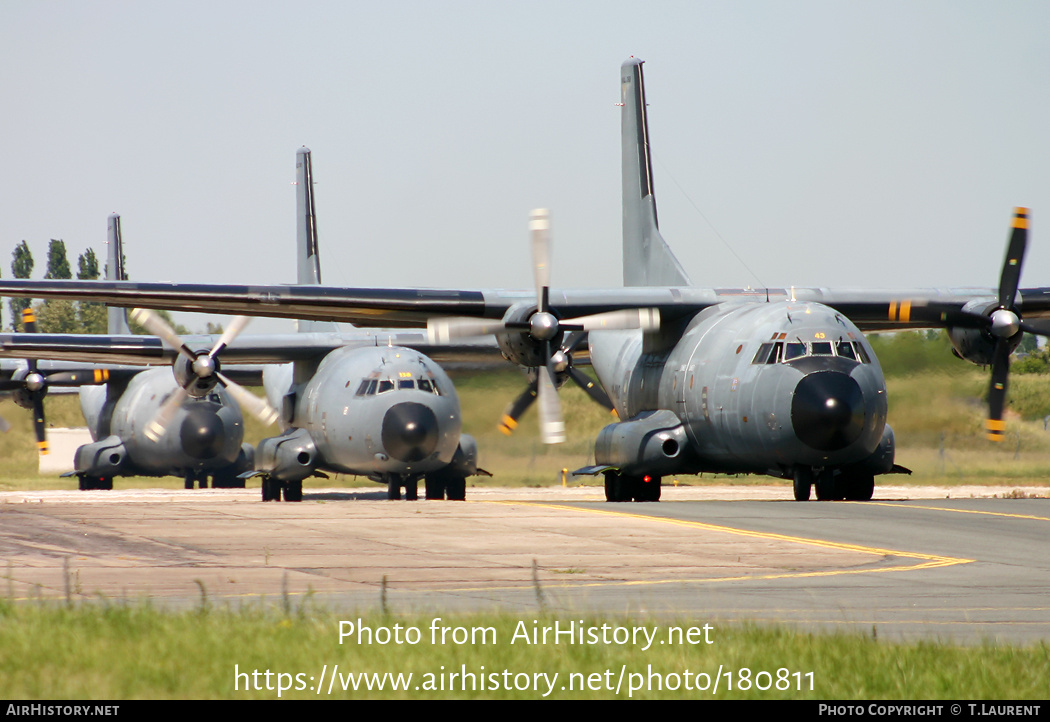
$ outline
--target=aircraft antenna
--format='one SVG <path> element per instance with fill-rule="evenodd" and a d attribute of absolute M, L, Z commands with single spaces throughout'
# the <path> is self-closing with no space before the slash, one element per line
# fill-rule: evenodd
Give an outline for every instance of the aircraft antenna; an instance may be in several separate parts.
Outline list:
<path fill-rule="evenodd" d="M 719 232 L 718 230 L 693 200 L 658 156 L 650 150 L 651 155 L 660 165 L 663 170 L 679 190 L 694 209 L 713 231 L 716 236 L 729 251 L 753 278 L 757 281 L 757 286 L 766 287 L 767 301 L 768 303 L 768 288 L 753 270 L 732 247 Z"/>

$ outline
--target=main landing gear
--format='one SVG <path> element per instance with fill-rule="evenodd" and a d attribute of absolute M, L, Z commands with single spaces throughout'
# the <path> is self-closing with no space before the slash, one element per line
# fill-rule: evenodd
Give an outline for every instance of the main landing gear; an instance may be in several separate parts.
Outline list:
<path fill-rule="evenodd" d="M 661 491 L 661 477 L 646 475 L 629 475 L 610 470 L 604 472 L 605 482 L 605 494 L 607 502 L 625 502 L 629 501 L 650 502 L 660 501 Z"/>
<path fill-rule="evenodd" d="M 78 474 L 79 490 L 112 490 L 113 486 L 113 477 L 109 476 L 93 476 L 86 474 Z"/>
<path fill-rule="evenodd" d="M 425 500 L 465 500 L 466 477 L 445 470 L 441 470 L 425 475 L 424 479 L 425 491 Z M 418 476 L 405 477 L 395 474 L 384 475 L 383 479 L 387 486 L 387 499 L 392 500 L 401 500 L 401 487 L 405 490 L 404 500 L 413 501 L 418 500 Z"/>
<path fill-rule="evenodd" d="M 853 470 L 836 472 L 830 469 L 825 469 L 819 472 L 807 467 L 799 467 L 794 471 L 793 484 L 794 500 L 799 501 L 809 500 L 812 489 L 815 485 L 817 500 L 826 501 L 836 500 L 865 501 L 871 500 L 874 489 L 874 474 L 867 472 Z"/>
<path fill-rule="evenodd" d="M 262 501 L 280 501 L 283 493 L 283 500 L 287 502 L 302 502 L 302 480 L 283 482 L 279 480 L 264 476 L 262 479 Z"/>

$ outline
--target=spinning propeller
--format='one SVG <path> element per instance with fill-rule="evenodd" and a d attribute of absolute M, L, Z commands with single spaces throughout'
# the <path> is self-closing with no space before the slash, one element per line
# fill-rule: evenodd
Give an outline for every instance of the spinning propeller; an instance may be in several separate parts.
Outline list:
<path fill-rule="evenodd" d="M 511 331 L 523 332 L 540 346 L 542 363 L 536 367 L 536 377 L 525 392 L 509 406 L 500 428 L 507 433 L 515 427 L 517 418 L 538 398 L 541 437 L 545 443 L 562 443 L 565 439 L 565 428 L 557 395 L 559 373 L 568 375 L 598 402 L 612 408 L 608 398 L 587 376 L 571 368 L 571 352 L 583 338 L 582 333 L 563 348 L 555 347 L 554 342 L 563 331 L 582 332 L 597 330 L 654 329 L 659 326 L 659 311 L 655 309 L 627 309 L 562 320 L 549 305 L 550 262 L 550 221 L 547 209 L 536 209 L 529 219 L 537 302 L 536 309 L 525 321 L 494 320 L 470 318 L 431 319 L 428 323 L 428 335 L 431 343 L 447 343 L 456 338 L 505 333 Z"/>
<path fill-rule="evenodd" d="M 183 379 L 177 371 L 176 376 L 179 380 L 178 388 L 161 407 L 146 428 L 145 435 L 154 442 L 159 440 L 186 398 L 191 395 L 190 388 L 196 385 L 200 388 L 210 388 L 216 381 L 222 384 L 241 407 L 268 426 L 278 419 L 278 413 L 263 399 L 253 394 L 231 380 L 220 372 L 219 355 L 243 330 L 250 320 L 246 315 L 234 318 L 211 350 L 195 352 L 188 347 L 174 330 L 155 312 L 144 309 L 133 309 L 131 318 L 179 352 L 185 361 Z"/>
<path fill-rule="evenodd" d="M 991 357 L 991 378 L 988 396 L 989 411 L 986 423 L 987 439 L 994 441 L 1003 441 L 1006 424 L 1002 421 L 1008 383 L 1009 359 L 1023 332 L 1050 337 L 1050 327 L 1039 323 L 1023 321 L 1015 304 L 1026 246 L 1029 221 L 1027 208 L 1017 207 L 1014 211 L 1011 233 L 999 283 L 997 305 L 981 314 L 967 309 L 947 308 L 935 303 L 909 310 L 911 317 L 917 320 L 931 314 L 948 327 L 978 329 L 995 342 Z"/>
<path fill-rule="evenodd" d="M 0 391 L 8 391 L 16 393 L 16 403 L 32 410 L 35 435 L 40 455 L 49 454 L 46 432 L 44 402 L 48 387 L 77 387 L 105 383 L 109 377 L 109 372 L 104 369 L 46 373 L 38 369 L 37 359 L 27 359 L 27 372 L 24 377 L 0 380 Z M 28 333 L 38 333 L 35 312 L 30 306 L 22 311 L 24 331 Z M 0 418 L 0 431 L 6 432 L 10 427 L 9 423 Z"/>

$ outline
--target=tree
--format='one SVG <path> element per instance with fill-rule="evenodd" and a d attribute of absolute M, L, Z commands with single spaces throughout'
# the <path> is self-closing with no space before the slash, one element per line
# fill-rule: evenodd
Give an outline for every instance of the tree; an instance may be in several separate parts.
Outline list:
<path fill-rule="evenodd" d="M 13 277 L 17 279 L 30 279 L 34 264 L 32 254 L 25 240 L 20 243 L 13 251 L 11 268 Z M 12 328 L 17 331 L 23 330 L 22 321 L 22 311 L 30 306 L 31 300 L 27 298 L 12 298 L 9 302 L 9 307 L 12 317 Z"/>
<path fill-rule="evenodd" d="M 50 299 L 37 306 L 38 328 L 45 333 L 77 333 L 80 329 L 76 305 L 73 301 L 62 299 Z M 72 274 L 64 241 L 57 239 L 51 239 L 48 248 L 47 270 L 45 274 L 45 279 L 72 279 Z"/>
<path fill-rule="evenodd" d="M 77 312 L 78 324 L 81 333 L 106 333 L 108 329 L 108 316 L 105 304 L 93 302 L 82 302 L 77 303 Z M 98 259 L 93 249 L 89 248 L 78 257 L 78 266 L 77 279 L 82 280 L 93 280 L 99 278 L 99 270 Z"/>

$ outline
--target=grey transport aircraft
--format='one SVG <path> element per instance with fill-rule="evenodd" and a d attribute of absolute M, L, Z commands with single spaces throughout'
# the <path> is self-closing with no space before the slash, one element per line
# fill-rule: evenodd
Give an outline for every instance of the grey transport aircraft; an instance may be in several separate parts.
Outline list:
<path fill-rule="evenodd" d="M 601 430 L 595 445 L 595 464 L 579 471 L 604 475 L 608 501 L 658 500 L 662 476 L 706 472 L 765 474 L 794 481 L 794 498 L 808 500 L 815 485 L 817 499 L 871 499 L 876 475 L 908 471 L 894 463 L 894 434 L 886 422 L 887 402 L 883 372 L 863 332 L 945 327 L 958 357 L 992 367 L 987 428 L 990 440 L 1001 441 L 1010 354 L 1026 332 L 1046 335 L 1050 327 L 1050 288 L 1018 289 L 1028 227 L 1028 211 L 1017 208 L 998 289 L 837 290 L 821 288 L 718 289 L 694 287 L 658 230 L 641 60 L 631 58 L 621 66 L 624 288 L 552 290 L 549 284 L 548 217 L 543 211 L 532 218 L 536 290 L 458 290 L 138 283 L 86 283 L 71 281 L 0 281 L 0 295 L 102 300 L 114 305 L 352 322 L 369 325 L 428 326 L 432 342 L 494 333 L 505 358 L 538 373 L 537 392 L 544 440 L 555 443 L 565 437 L 556 395 L 560 374 L 566 373 L 580 332 L 587 332 L 592 365 L 621 419 Z"/>
<path fill-rule="evenodd" d="M 425 355 L 427 335 L 419 331 L 358 329 L 340 333 L 332 323 L 300 321 L 299 333 L 240 336 L 248 317 L 235 318 L 222 336 L 178 336 L 158 315 L 138 308 L 132 315 L 157 337 L 129 335 L 123 311 L 111 307 L 111 335 L 0 334 L 0 356 L 107 364 L 108 384 L 82 390 L 84 413 L 96 441 L 78 450 L 76 464 L 82 488 L 112 488 L 112 475 L 123 473 L 169 475 L 185 469 L 188 488 L 196 478 L 203 487 L 207 460 L 221 465 L 214 473 L 215 486 L 244 486 L 246 477 L 262 476 L 262 500 L 301 501 L 303 480 L 326 471 L 366 476 L 387 486 L 388 498 L 418 498 L 418 481 L 424 479 L 427 499 L 465 499 L 466 476 L 488 473 L 477 468 L 477 442 L 461 431 L 460 407 L 453 383 L 437 362 Z M 304 148 L 296 153 L 298 283 L 318 285 L 320 274 L 310 152 Z M 283 433 L 260 442 L 257 452 L 242 442 L 243 428 L 240 412 L 230 396 L 266 423 L 280 421 Z M 436 348 L 437 353 L 493 357 L 495 346 L 465 345 L 455 348 Z M 110 269 L 119 269 L 122 259 L 118 218 L 111 219 Z M 242 389 L 230 376 L 264 386 L 272 405 Z M 235 440 L 238 453 L 227 458 Z M 164 364 L 143 371 L 142 364 Z M 267 364 L 264 371 L 247 365 Z M 232 364 L 222 371 L 221 361 Z"/>

